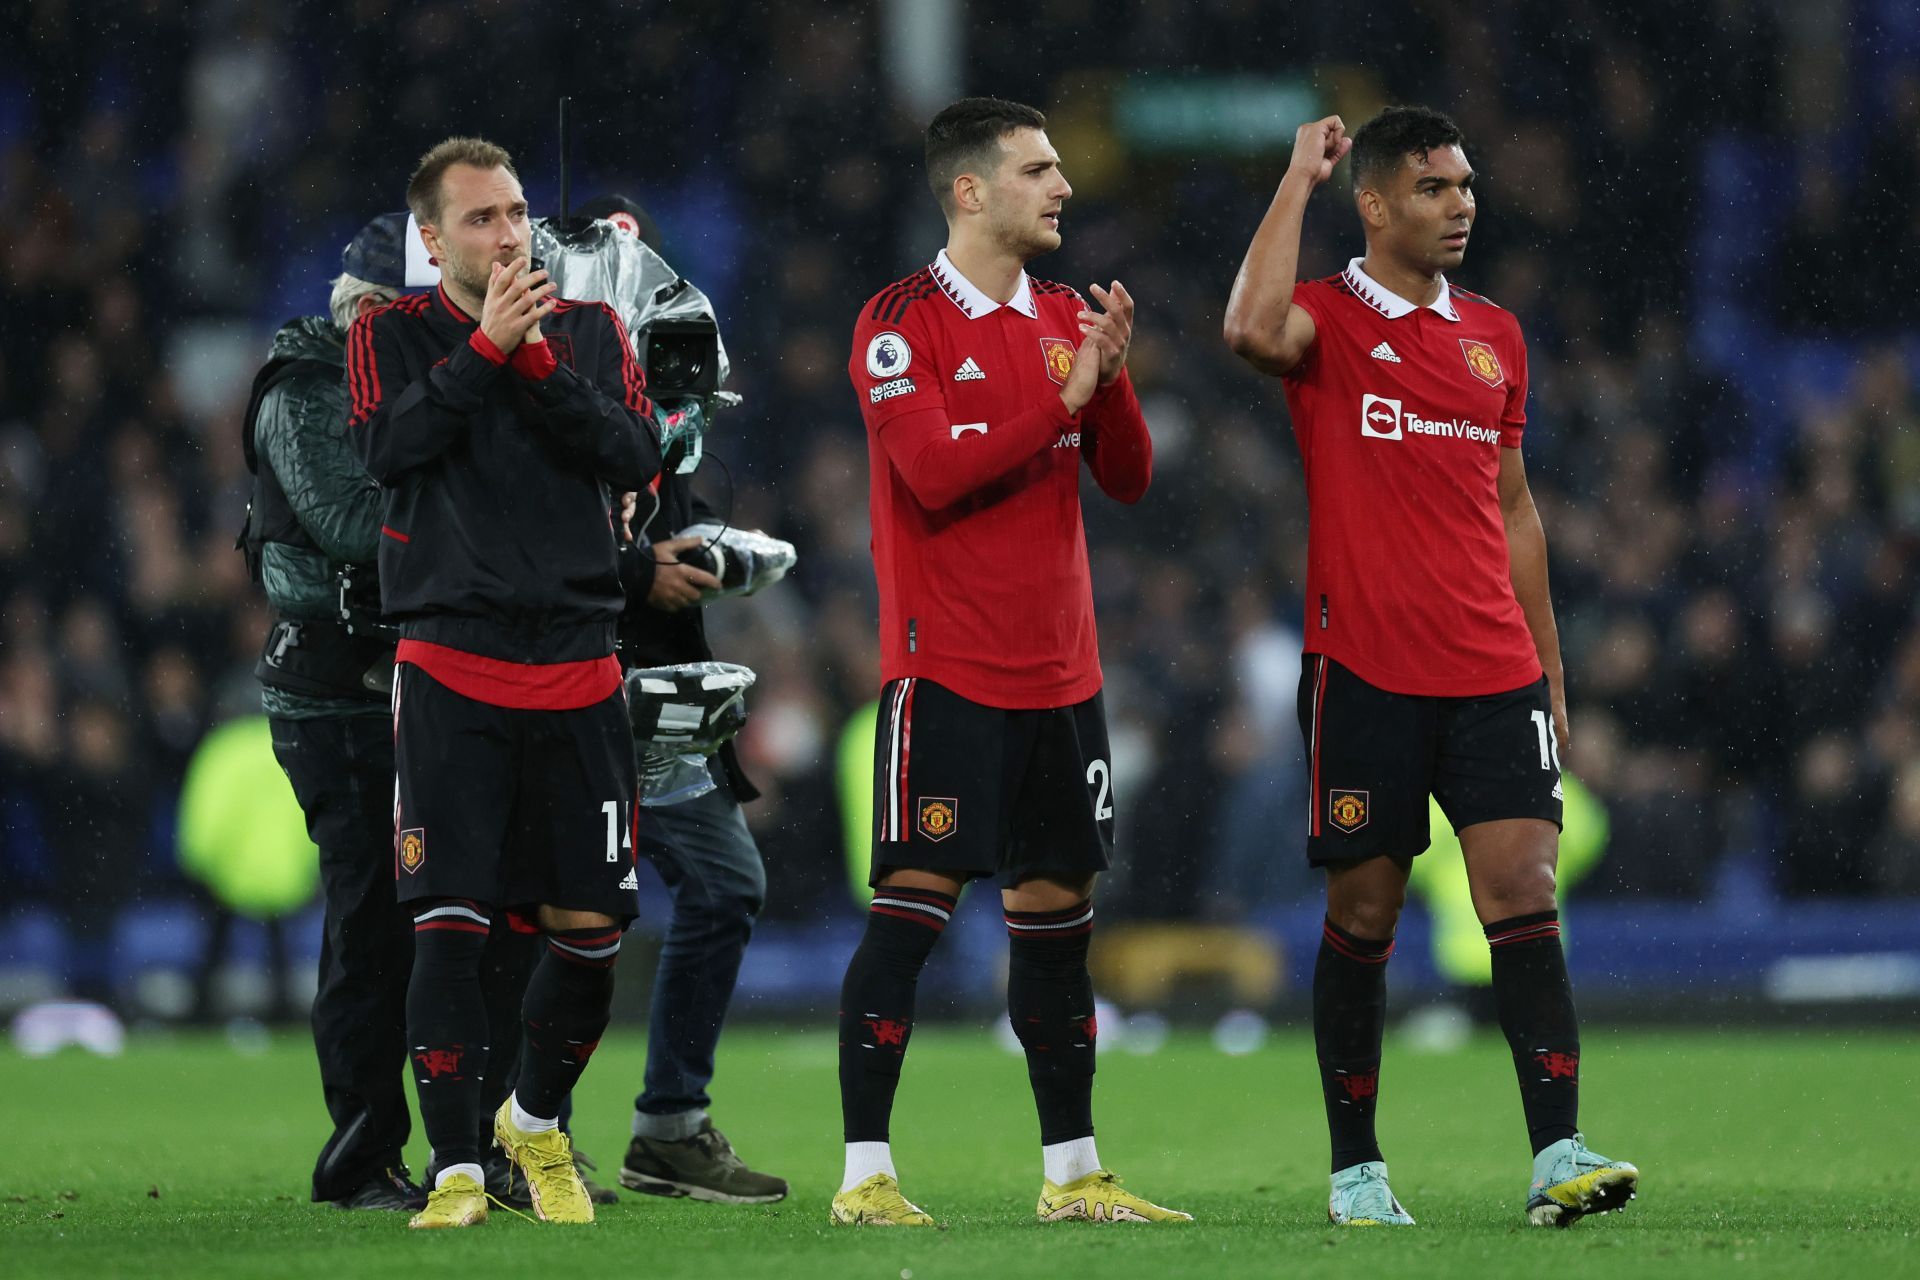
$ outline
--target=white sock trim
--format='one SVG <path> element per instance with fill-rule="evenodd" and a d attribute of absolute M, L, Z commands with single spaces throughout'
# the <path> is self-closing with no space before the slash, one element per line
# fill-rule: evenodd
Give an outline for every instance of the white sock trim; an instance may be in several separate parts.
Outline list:
<path fill-rule="evenodd" d="M 546 1118 L 536 1117 L 524 1110 L 519 1101 L 516 1092 L 511 1101 L 511 1119 L 514 1126 L 524 1132 L 530 1133 L 551 1131 L 558 1128 L 558 1117 Z"/>
<path fill-rule="evenodd" d="M 898 1178 L 890 1153 L 890 1142 L 850 1142 L 845 1145 L 845 1172 L 840 1191 L 847 1192 L 874 1175 L 882 1173 Z"/>
<path fill-rule="evenodd" d="M 485 1185 L 485 1176 L 481 1165 L 474 1163 L 462 1163 L 445 1167 L 438 1172 L 435 1179 L 435 1190 L 443 1186 L 452 1175 L 464 1174 L 483 1186 Z"/>
<path fill-rule="evenodd" d="M 1101 1168 L 1094 1137 L 1090 1135 L 1085 1137 L 1042 1147 L 1045 1178 L 1058 1186 L 1064 1186 Z"/>

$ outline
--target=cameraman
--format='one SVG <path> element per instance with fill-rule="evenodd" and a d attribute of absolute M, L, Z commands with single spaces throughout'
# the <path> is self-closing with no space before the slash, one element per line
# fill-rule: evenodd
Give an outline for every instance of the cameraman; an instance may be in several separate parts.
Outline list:
<path fill-rule="evenodd" d="M 635 1100 L 633 1136 L 619 1175 L 622 1185 L 645 1193 L 726 1203 L 770 1203 L 786 1197 L 787 1181 L 747 1168 L 708 1116 L 715 1051 L 745 951 L 766 892 L 766 869 L 740 807 L 760 794 L 744 775 L 730 742 L 708 760 L 714 788 L 678 803 L 641 805 L 638 826 L 639 851 L 653 863 L 669 891 L 673 906 L 653 985 L 643 1091 Z M 620 624 L 620 658 L 628 669 L 711 662 L 700 606 L 723 587 L 705 536 L 684 534 L 692 525 L 719 526 L 715 513 L 692 493 L 689 473 L 699 457 L 696 439 L 670 448 L 655 494 L 638 494 L 638 514 L 646 522 L 622 548 L 621 575 L 628 602 Z M 587 203 L 580 214 L 612 222 L 630 251 L 634 238 L 658 255 L 656 224 L 636 202 L 616 194 Z M 785 573 L 785 562 L 770 573 L 722 535 L 720 551 L 734 566 L 726 575 L 729 594 L 756 590 Z M 661 383 L 662 410 L 701 412 L 699 400 L 676 401 Z M 679 469 L 689 449 L 695 462 Z"/>
<path fill-rule="evenodd" d="M 362 575 L 371 590 L 381 521 L 379 492 L 348 443 L 345 333 L 355 318 L 397 299 L 405 281 L 402 216 L 368 223 L 343 252 L 343 273 L 332 282 L 331 315 L 296 318 L 276 333 L 244 419 L 246 455 L 255 480 L 243 542 L 250 568 L 272 604 L 275 618 L 256 668 L 275 753 L 307 818 L 308 832 L 319 849 L 325 920 L 312 1022 L 324 1096 L 334 1127 L 313 1172 L 311 1197 L 347 1209 L 412 1210 L 426 1203 L 401 1159 L 411 1125 L 404 1090 L 406 988 L 412 953 L 412 921 L 396 906 L 393 866 L 393 731 L 388 709 L 395 641 L 342 624 L 339 580 L 348 566 L 368 566 Z"/>
<path fill-rule="evenodd" d="M 639 851 L 654 863 L 672 898 L 672 913 L 659 958 L 651 1004 L 644 1089 L 634 1102 L 633 1137 L 619 1175 L 623 1186 L 652 1194 L 730 1203 L 770 1203 L 787 1196 L 786 1180 L 748 1169 L 708 1117 L 715 1050 L 745 951 L 766 892 L 766 870 L 741 808 L 760 794 L 745 777 L 730 741 L 708 760 L 714 788 L 674 804 L 641 806 L 638 827 Z M 622 554 L 622 580 L 630 603 L 621 620 L 621 658 L 630 669 L 713 661 L 702 618 L 702 603 L 723 587 L 721 579 L 699 565 L 705 537 L 675 533 L 713 519 L 669 458 L 658 485 L 658 510 Z M 646 512 L 652 498 L 642 494 L 639 511 Z"/>

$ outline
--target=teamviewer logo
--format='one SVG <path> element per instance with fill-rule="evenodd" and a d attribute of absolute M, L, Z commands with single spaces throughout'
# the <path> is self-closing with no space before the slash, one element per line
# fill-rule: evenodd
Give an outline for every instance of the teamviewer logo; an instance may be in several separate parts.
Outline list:
<path fill-rule="evenodd" d="M 1390 440 L 1399 440 L 1403 439 L 1402 422 L 1402 404 L 1400 400 L 1366 394 L 1363 399 L 1360 425 L 1363 437 Z"/>

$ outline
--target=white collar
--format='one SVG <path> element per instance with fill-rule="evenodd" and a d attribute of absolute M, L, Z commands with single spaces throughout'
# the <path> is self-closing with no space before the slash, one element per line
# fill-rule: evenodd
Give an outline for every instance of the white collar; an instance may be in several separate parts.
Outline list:
<path fill-rule="evenodd" d="M 1363 257 L 1355 257 L 1349 263 L 1343 275 L 1347 283 L 1362 300 L 1390 319 L 1398 319 L 1419 309 L 1416 305 L 1389 290 L 1370 277 L 1363 268 Z M 1451 299 L 1451 290 L 1443 275 L 1437 297 L 1426 307 L 1451 321 L 1460 322 L 1460 317 Z"/>
<path fill-rule="evenodd" d="M 943 248 L 928 269 L 949 300 L 970 319 L 976 319 L 992 313 L 1002 306 L 976 287 L 952 262 Z M 1037 318 L 1037 306 L 1034 300 L 1028 275 L 1022 269 L 1015 295 L 1005 305 L 1032 319 Z"/>

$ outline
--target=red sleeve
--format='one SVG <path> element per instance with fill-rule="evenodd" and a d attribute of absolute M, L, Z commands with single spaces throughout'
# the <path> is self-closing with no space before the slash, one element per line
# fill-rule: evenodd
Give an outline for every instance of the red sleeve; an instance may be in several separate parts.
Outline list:
<path fill-rule="evenodd" d="M 1515 322 L 1511 357 L 1514 364 L 1507 371 L 1507 399 L 1501 421 L 1501 443 L 1503 447 L 1518 449 L 1521 445 L 1526 419 L 1526 401 L 1528 389 L 1528 362 L 1524 337 Z"/>
<path fill-rule="evenodd" d="M 1098 390 L 1082 415 L 1085 422 L 1083 452 L 1089 469 L 1102 491 L 1118 502 L 1132 504 L 1145 495 L 1152 475 L 1152 441 L 1128 373 L 1124 368 L 1115 383 Z"/>
<path fill-rule="evenodd" d="M 848 369 L 868 428 L 876 432 L 897 418 L 923 411 L 946 414 L 943 384 L 934 372 L 935 336 L 922 308 L 910 305 L 898 315 L 888 311 L 884 319 L 876 319 L 870 303 L 856 325 Z"/>
<path fill-rule="evenodd" d="M 541 381 L 551 375 L 558 367 L 558 362 L 544 336 L 539 341 L 523 341 L 516 349 L 509 363 L 514 371 L 522 377 L 534 381 Z"/>
<path fill-rule="evenodd" d="M 1301 281 L 1296 284 L 1290 303 L 1299 307 L 1313 319 L 1316 333 L 1315 339 L 1301 360 L 1282 377 L 1289 380 L 1298 380 L 1309 376 L 1317 364 L 1317 352 L 1332 323 L 1327 287 L 1317 281 Z"/>
<path fill-rule="evenodd" d="M 1051 390 L 1039 403 L 1001 422 L 956 424 L 951 420 L 940 379 L 934 371 L 934 336 L 920 308 L 911 306 L 884 325 L 865 312 L 856 326 L 849 370 L 866 424 L 917 501 L 927 510 L 940 510 L 999 479 L 1054 443 L 1077 419 Z"/>
<path fill-rule="evenodd" d="M 482 329 L 476 326 L 469 338 L 469 345 L 492 365 L 499 366 L 508 363 L 508 358 L 486 334 Z"/>

